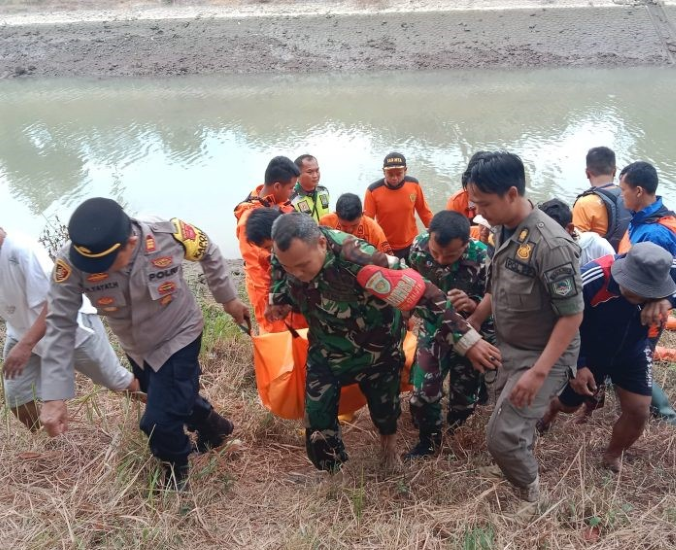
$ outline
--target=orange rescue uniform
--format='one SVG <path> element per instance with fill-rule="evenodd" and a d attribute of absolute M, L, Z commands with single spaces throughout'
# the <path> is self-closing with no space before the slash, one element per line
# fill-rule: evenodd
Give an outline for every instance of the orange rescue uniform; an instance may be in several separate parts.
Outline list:
<path fill-rule="evenodd" d="M 449 198 L 446 207 L 447 210 L 454 211 L 462 214 L 469 219 L 470 223 L 473 223 L 473 220 L 476 214 L 476 208 L 469 203 L 468 192 L 464 189 L 460 189 Z M 481 240 L 481 228 L 475 224 L 470 227 L 470 237 L 476 240 Z"/>
<path fill-rule="evenodd" d="M 261 334 L 268 332 L 280 332 L 288 329 L 284 320 L 270 322 L 266 320 L 264 314 L 268 301 L 270 281 L 270 252 L 249 242 L 246 237 L 245 225 L 249 216 L 254 209 L 277 206 L 284 213 L 295 211 L 290 202 L 276 203 L 273 194 L 263 197 L 259 196 L 264 185 L 259 185 L 248 196 L 245 200 L 236 206 L 234 213 L 237 220 L 236 233 L 241 254 L 244 262 L 246 290 L 253 308 L 255 317 Z M 307 326 L 303 317 L 298 314 L 292 314 L 285 320 L 295 328 L 303 328 Z"/>
<path fill-rule="evenodd" d="M 366 215 L 362 215 L 360 223 L 352 234 L 356 237 L 365 241 L 372 245 L 378 250 L 387 254 L 392 254 L 392 249 L 387 239 L 383 230 L 376 221 Z M 322 217 L 319 221 L 320 225 L 334 229 L 344 231 L 342 226 L 336 213 L 332 213 Z"/>
<path fill-rule="evenodd" d="M 405 249 L 410 246 L 418 233 L 415 217 L 416 210 L 423 224 L 427 228 L 433 216 L 425 198 L 418 180 L 407 175 L 403 181 L 397 188 L 391 188 L 381 179 L 370 185 L 366 192 L 364 203 L 364 214 L 375 219 L 382 228 L 391 246 L 394 251 Z"/>
<path fill-rule="evenodd" d="M 582 232 L 593 232 L 605 237 L 608 231 L 608 213 L 605 205 L 603 201 L 598 195 L 590 194 L 579 198 L 574 205 L 572 210 L 573 218 L 573 223 L 576 229 Z"/>

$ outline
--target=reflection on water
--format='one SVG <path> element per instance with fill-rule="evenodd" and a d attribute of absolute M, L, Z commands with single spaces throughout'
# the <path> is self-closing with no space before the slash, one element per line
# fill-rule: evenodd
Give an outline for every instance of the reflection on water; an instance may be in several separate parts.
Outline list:
<path fill-rule="evenodd" d="M 459 187 L 459 178 L 470 155 L 478 149 L 504 148 L 520 154 L 528 167 L 531 196 L 538 201 L 556 196 L 570 200 L 585 187 L 584 156 L 588 148 L 604 144 L 616 150 L 620 166 L 639 158 L 654 163 L 660 172 L 662 191 L 671 207 L 676 207 L 676 112 L 672 106 L 676 91 L 676 72 L 665 69 L 598 70 L 568 69 L 528 71 L 478 71 L 357 75 L 227 76 L 166 79 L 64 80 L 0 82 L 0 224 L 36 235 L 53 214 L 65 221 L 77 204 L 89 196 L 107 195 L 124 203 L 131 212 L 183 217 L 202 226 L 217 240 L 228 256 L 238 257 L 234 236 L 233 208 L 262 178 L 268 159 L 281 153 L 292 158 L 308 151 L 319 158 L 323 183 L 332 191 L 333 203 L 340 193 L 351 191 L 363 196 L 364 187 L 379 177 L 382 158 L 390 149 L 402 150 L 409 160 L 409 174 L 420 178 L 433 210 L 442 209 L 449 195 Z"/>

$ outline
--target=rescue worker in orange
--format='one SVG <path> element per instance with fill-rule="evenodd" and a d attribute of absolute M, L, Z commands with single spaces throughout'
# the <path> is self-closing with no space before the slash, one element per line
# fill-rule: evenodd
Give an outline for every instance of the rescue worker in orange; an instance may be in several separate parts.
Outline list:
<path fill-rule="evenodd" d="M 248 218 L 254 209 L 275 207 L 285 213 L 294 211 L 289 199 L 300 174 L 298 167 L 289 158 L 282 156 L 277 156 L 270 161 L 265 172 L 264 184 L 258 186 L 250 193 L 244 201 L 237 205 L 234 212 L 237 219 L 236 234 L 244 263 L 246 290 L 253 308 L 255 317 L 258 324 L 260 333 L 273 332 L 279 332 L 287 329 L 284 320 L 270 321 L 265 318 L 264 313 L 267 305 L 270 281 L 270 250 L 251 243 L 247 238 L 245 227 Z"/>
<path fill-rule="evenodd" d="M 621 189 L 613 183 L 616 172 L 616 159 L 614 151 L 606 147 L 596 147 L 589 150 L 586 157 L 586 168 L 585 172 L 591 186 L 578 196 L 573 206 L 573 223 L 576 229 L 581 232 L 594 232 L 607 240 L 616 251 L 631 218 L 631 214 L 625 205 L 621 195 Z"/>
<path fill-rule="evenodd" d="M 360 198 L 356 195 L 352 193 L 345 193 L 339 197 L 336 203 L 336 211 L 321 218 L 319 222 L 320 225 L 345 232 L 365 241 L 372 245 L 379 251 L 392 255 L 393 251 L 388 241 L 382 228 L 371 218 L 363 214 L 362 204 Z"/>
<path fill-rule="evenodd" d="M 486 243 L 486 239 L 482 239 L 482 229 L 474 218 L 478 215 L 475 206 L 469 199 L 467 188 L 471 171 L 475 164 L 487 154 L 485 151 L 478 151 L 472 155 L 464 172 L 461 177 L 461 182 L 462 188 L 453 194 L 448 201 L 446 206 L 446 210 L 454 211 L 464 215 L 470 222 L 470 236 L 472 239 L 479 240 Z"/>
<path fill-rule="evenodd" d="M 412 244 L 418 232 L 415 216 L 416 210 L 423 224 L 427 228 L 433 216 L 418 180 L 407 175 L 406 159 L 402 153 L 392 152 L 385 157 L 383 165 L 384 177 L 370 185 L 366 192 L 364 203 L 364 214 L 376 220 L 383 230 L 395 255 L 401 259 L 407 258 Z"/>

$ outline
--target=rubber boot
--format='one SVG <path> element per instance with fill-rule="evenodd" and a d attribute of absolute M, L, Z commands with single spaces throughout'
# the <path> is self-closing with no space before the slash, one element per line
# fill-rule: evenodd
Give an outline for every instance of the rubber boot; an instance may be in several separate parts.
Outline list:
<path fill-rule="evenodd" d="M 651 413 L 657 418 L 669 424 L 676 426 L 676 412 L 670 403 L 668 398 L 661 387 L 657 384 L 653 382 L 652 390 Z"/>
<path fill-rule="evenodd" d="M 473 413 L 475 409 L 465 410 L 457 411 L 449 410 L 447 414 L 447 418 L 448 426 L 447 432 L 449 435 L 453 435 L 456 429 L 463 425 L 466 421 Z"/>

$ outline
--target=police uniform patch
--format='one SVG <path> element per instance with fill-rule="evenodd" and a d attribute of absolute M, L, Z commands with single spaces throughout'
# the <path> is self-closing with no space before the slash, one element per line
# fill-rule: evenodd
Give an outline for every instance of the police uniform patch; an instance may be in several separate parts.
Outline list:
<path fill-rule="evenodd" d="M 152 265 L 158 268 L 163 268 L 167 267 L 172 264 L 173 260 L 170 256 L 165 256 L 158 258 L 151 261 Z"/>
<path fill-rule="evenodd" d="M 113 297 L 102 297 L 97 300 L 97 305 L 102 306 L 108 306 L 112 305 L 115 301 Z"/>
<path fill-rule="evenodd" d="M 207 237 L 200 229 L 177 218 L 173 218 L 171 221 L 176 231 L 173 236 L 183 247 L 185 251 L 185 259 L 192 261 L 200 261 L 204 259 L 208 248 L 209 242 Z"/>
<path fill-rule="evenodd" d="M 304 200 L 297 203 L 297 204 L 301 213 L 308 213 L 310 212 L 310 208 L 308 202 Z"/>
<path fill-rule="evenodd" d="M 117 307 L 104 307 L 103 306 L 102 311 L 107 312 L 115 312 L 119 310 L 119 308 Z"/>
<path fill-rule="evenodd" d="M 521 243 L 525 242 L 528 237 L 529 233 L 529 229 L 525 228 L 521 230 L 517 239 L 518 242 Z"/>
<path fill-rule="evenodd" d="M 529 244 L 522 244 L 518 249 L 516 254 L 518 258 L 524 261 L 528 261 L 531 256 L 533 248 L 533 244 L 527 243 Z"/>
<path fill-rule="evenodd" d="M 175 283 L 171 282 L 165 282 L 158 287 L 158 292 L 162 295 L 168 294 L 173 292 L 174 291 L 176 287 Z"/>
<path fill-rule="evenodd" d="M 417 198 L 417 195 L 415 193 L 411 193 L 409 196 L 411 202 L 415 202 Z"/>
<path fill-rule="evenodd" d="M 104 272 L 102 273 L 97 273 L 89 275 L 86 280 L 93 283 L 99 282 L 104 280 L 108 278 L 109 274 Z"/>
<path fill-rule="evenodd" d="M 151 235 L 147 235 L 145 239 L 145 243 L 146 253 L 150 253 L 156 251 L 156 243 L 154 237 Z"/>
<path fill-rule="evenodd" d="M 564 298 L 574 297 L 579 293 L 575 281 L 575 269 L 570 261 L 567 263 L 556 267 L 545 272 L 545 278 L 548 283 L 550 293 L 553 297 Z"/>
<path fill-rule="evenodd" d="M 62 283 L 66 281 L 72 273 L 72 269 L 66 262 L 59 258 L 56 262 L 54 270 L 54 279 L 56 283 Z"/>
<path fill-rule="evenodd" d="M 166 306 L 173 301 L 173 295 L 170 294 L 165 296 L 160 299 L 160 305 L 164 307 Z"/>
<path fill-rule="evenodd" d="M 329 206 L 329 197 L 326 195 L 322 194 L 321 196 L 320 194 L 320 200 L 322 208 L 328 208 Z"/>

